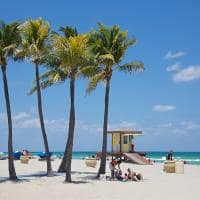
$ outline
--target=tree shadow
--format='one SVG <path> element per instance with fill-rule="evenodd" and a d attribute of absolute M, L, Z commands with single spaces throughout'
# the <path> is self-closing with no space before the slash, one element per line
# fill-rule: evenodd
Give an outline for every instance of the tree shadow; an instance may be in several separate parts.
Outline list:
<path fill-rule="evenodd" d="M 30 182 L 30 180 L 26 179 L 19 178 L 21 179 L 18 178 L 17 180 L 11 180 L 7 177 L 0 177 L 0 184 L 7 182 L 9 182 L 15 184 L 25 182 Z"/>
<path fill-rule="evenodd" d="M 29 182 L 32 180 L 36 179 L 34 178 L 39 178 L 48 177 L 46 172 L 42 171 L 38 171 L 40 172 L 29 174 L 24 175 L 20 175 L 16 176 L 19 178 L 15 181 L 10 180 L 8 177 L 0 177 L 0 183 L 8 182 L 9 181 L 14 183 Z M 55 172 L 53 172 L 53 176 L 50 177 L 59 176 L 61 175 L 59 174 L 58 174 Z"/>
<path fill-rule="evenodd" d="M 18 177 L 17 181 L 12 181 L 7 177 L 0 177 L 0 184 L 2 183 L 9 182 L 18 183 L 25 182 L 29 182 L 36 179 L 36 178 L 40 178 L 38 179 L 45 177 L 51 178 L 56 177 L 64 177 L 65 175 L 65 173 L 59 173 L 56 171 L 53 172 L 53 176 L 49 177 L 48 177 L 46 172 L 42 171 L 40 171 L 36 173 L 22 175 L 18 175 Z M 81 184 L 90 183 L 90 180 L 98 180 L 97 177 L 97 173 L 95 172 L 88 172 L 72 171 L 72 175 L 83 175 L 74 179 L 71 183 L 76 184 Z M 66 183 L 65 181 L 64 183 Z"/>
<path fill-rule="evenodd" d="M 64 182 L 64 184 L 86 184 L 90 182 L 86 181 L 78 180 L 73 180 L 70 182 Z"/>
<path fill-rule="evenodd" d="M 75 171 L 70 172 L 73 174 L 80 174 L 93 175 L 97 175 L 97 172 L 85 172 Z"/>

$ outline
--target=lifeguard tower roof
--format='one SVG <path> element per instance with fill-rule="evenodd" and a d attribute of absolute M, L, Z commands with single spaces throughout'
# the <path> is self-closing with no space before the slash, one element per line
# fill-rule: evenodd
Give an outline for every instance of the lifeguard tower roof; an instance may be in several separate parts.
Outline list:
<path fill-rule="evenodd" d="M 138 136 L 142 134 L 142 131 L 138 131 L 128 130 L 113 130 L 106 132 L 109 134 L 115 134 L 119 133 L 125 135 L 129 135 Z"/>

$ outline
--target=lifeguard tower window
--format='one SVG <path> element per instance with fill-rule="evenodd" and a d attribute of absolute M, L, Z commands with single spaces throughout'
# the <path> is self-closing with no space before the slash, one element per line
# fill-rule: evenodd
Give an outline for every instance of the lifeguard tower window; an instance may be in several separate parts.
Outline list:
<path fill-rule="evenodd" d="M 128 136 L 124 136 L 124 144 L 128 144 Z"/>
<path fill-rule="evenodd" d="M 133 138 L 133 135 L 129 135 L 129 140 L 130 142 Z"/>

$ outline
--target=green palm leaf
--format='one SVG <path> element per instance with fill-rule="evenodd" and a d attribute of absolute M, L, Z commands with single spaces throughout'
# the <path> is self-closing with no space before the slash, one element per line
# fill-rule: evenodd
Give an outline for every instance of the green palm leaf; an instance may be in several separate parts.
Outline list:
<path fill-rule="evenodd" d="M 119 71 L 131 73 L 139 71 L 143 71 L 144 69 L 144 64 L 142 62 L 138 61 L 134 61 L 134 62 L 123 64 L 125 65 L 118 66 Z"/>
<path fill-rule="evenodd" d="M 88 94 L 92 92 L 96 88 L 98 83 L 105 80 L 105 75 L 103 71 L 93 76 L 90 80 L 88 86 L 86 90 L 86 94 Z"/>

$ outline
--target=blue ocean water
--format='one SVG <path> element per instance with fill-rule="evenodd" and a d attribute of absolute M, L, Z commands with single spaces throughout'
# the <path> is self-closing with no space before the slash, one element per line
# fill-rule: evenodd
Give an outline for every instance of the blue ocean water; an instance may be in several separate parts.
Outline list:
<path fill-rule="evenodd" d="M 200 152 L 173 152 L 173 158 L 176 160 L 183 160 L 187 162 L 188 164 L 199 165 L 200 165 Z M 166 156 L 168 152 L 146 152 L 146 157 L 152 159 L 150 160 L 154 160 L 157 163 L 161 163 L 165 161 L 166 160 Z M 73 152 L 73 159 L 84 159 L 85 157 L 89 157 L 93 155 L 96 155 L 96 152 L 87 151 L 89 152 L 83 151 L 85 152 Z M 63 152 L 53 152 L 53 155 L 56 156 L 63 156 Z M 35 156 L 38 155 L 39 152 L 31 152 L 31 155 Z"/>
<path fill-rule="evenodd" d="M 183 160 L 187 162 L 188 164 L 199 165 L 200 165 L 200 152 L 173 152 L 173 158 L 176 160 Z M 166 154 L 167 156 L 168 152 L 147 152 L 146 157 L 151 158 L 149 159 L 156 161 L 154 162 L 160 163 L 164 162 L 166 159 Z"/>
<path fill-rule="evenodd" d="M 185 161 L 189 164 L 200 165 L 200 152 L 173 152 L 173 158 L 176 160 L 183 160 Z M 158 163 L 161 163 L 165 161 L 166 160 L 166 156 L 168 152 L 146 152 L 146 157 L 151 159 Z M 96 155 L 96 152 L 91 152 L 87 151 L 89 152 L 73 152 L 73 159 L 84 159 L 86 157 L 93 156 L 91 155 Z M 53 155 L 60 156 L 64 155 L 63 154 L 63 152 L 53 152 Z M 34 152 L 31 154 L 36 155 L 38 154 L 38 152 Z"/>

